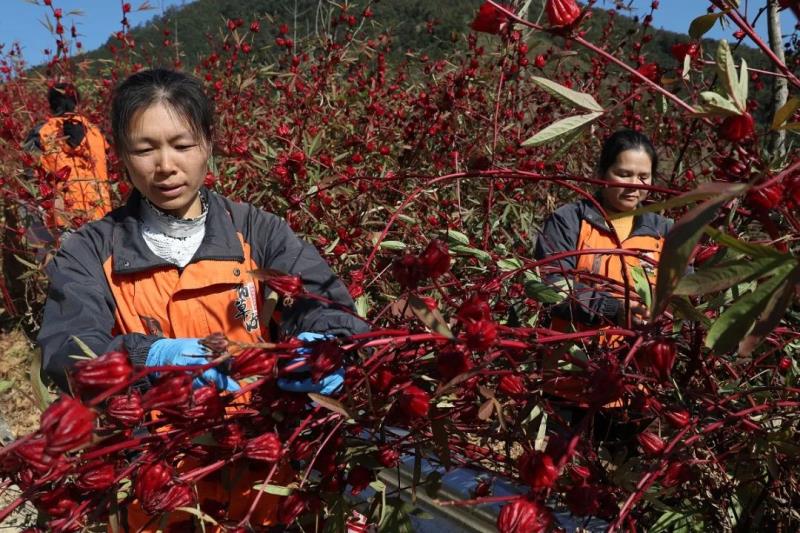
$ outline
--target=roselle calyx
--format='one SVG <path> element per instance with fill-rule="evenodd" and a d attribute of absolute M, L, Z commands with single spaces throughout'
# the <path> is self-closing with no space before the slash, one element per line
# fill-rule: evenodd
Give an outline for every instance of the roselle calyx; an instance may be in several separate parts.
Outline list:
<path fill-rule="evenodd" d="M 281 457 L 282 444 L 278 435 L 273 432 L 268 432 L 247 441 L 244 448 L 245 456 L 251 459 L 261 461 L 273 463 L 277 461 Z"/>
<path fill-rule="evenodd" d="M 231 376 L 237 379 L 241 379 L 256 375 L 265 376 L 272 374 L 277 360 L 277 356 L 263 349 L 257 348 L 247 348 L 233 358 L 231 366 Z"/>
<path fill-rule="evenodd" d="M 304 288 L 302 280 L 299 276 L 291 275 L 277 275 L 273 276 L 268 276 L 265 280 L 266 285 L 280 296 L 286 298 L 292 298 L 302 293 Z"/>
<path fill-rule="evenodd" d="M 491 309 L 485 298 L 478 294 L 473 294 L 463 302 L 456 312 L 456 317 L 462 322 L 486 320 L 491 320 Z"/>
<path fill-rule="evenodd" d="M 75 481 L 75 485 L 80 489 L 86 491 L 101 491 L 106 490 L 114 484 L 116 479 L 116 471 L 114 465 L 100 460 L 96 460 L 82 467 L 80 472 Z"/>
<path fill-rule="evenodd" d="M 676 356 L 676 345 L 674 341 L 669 339 L 657 339 L 650 342 L 643 347 L 645 365 L 650 367 L 656 375 L 662 382 L 666 381 L 670 378 L 672 369 Z"/>
<path fill-rule="evenodd" d="M 407 254 L 394 261 L 392 268 L 393 276 L 403 289 L 408 289 L 412 290 L 416 288 L 423 277 L 423 269 L 417 256 L 410 254 Z"/>
<path fill-rule="evenodd" d="M 746 139 L 753 135 L 754 131 L 754 118 L 746 112 L 742 114 L 729 116 L 724 119 L 720 126 L 719 133 L 722 138 L 735 143 Z"/>
<path fill-rule="evenodd" d="M 144 415 L 145 411 L 142 405 L 141 395 L 137 391 L 133 391 L 125 395 L 114 396 L 109 399 L 105 411 L 109 418 L 118 424 L 124 427 L 132 427 L 140 423 Z"/>
<path fill-rule="evenodd" d="M 497 391 L 512 397 L 521 397 L 525 395 L 527 391 L 524 378 L 518 375 L 509 374 L 503 376 L 498 383 Z"/>
<path fill-rule="evenodd" d="M 746 202 L 750 205 L 765 210 L 772 210 L 777 208 L 783 203 L 785 194 L 785 188 L 780 182 L 767 187 L 756 190 L 749 191 L 746 196 Z"/>
<path fill-rule="evenodd" d="M 413 419 L 427 416 L 430 406 L 430 398 L 427 392 L 414 385 L 410 385 L 403 390 L 400 397 L 399 402 L 400 407 L 404 414 Z"/>
<path fill-rule="evenodd" d="M 193 503 L 194 498 L 192 489 L 188 484 L 175 482 L 169 485 L 163 490 L 154 494 L 152 498 L 142 501 L 142 507 L 148 514 L 157 514 L 170 512 L 179 507 L 187 506 Z"/>
<path fill-rule="evenodd" d="M 518 468 L 520 473 L 520 477 L 534 489 L 539 489 L 550 488 L 555 482 L 558 477 L 558 468 L 550 455 L 539 451 L 529 451 L 520 456 L 518 463 Z"/>
<path fill-rule="evenodd" d="M 72 488 L 68 486 L 60 486 L 42 493 L 37 502 L 37 506 L 52 517 L 62 518 L 68 516 L 78 508 L 78 496 Z"/>
<path fill-rule="evenodd" d="M 692 59 L 697 59 L 700 54 L 700 47 L 698 43 L 693 42 L 691 43 L 680 43 L 673 45 L 670 49 L 672 56 L 678 61 L 683 63 L 685 57 L 688 56 Z"/>
<path fill-rule="evenodd" d="M 342 366 L 343 353 L 341 348 L 335 340 L 315 342 L 312 348 L 312 352 L 308 359 L 312 378 L 316 382 Z"/>
<path fill-rule="evenodd" d="M 457 349 L 451 349 L 440 352 L 436 359 L 436 367 L 440 375 L 445 382 L 452 380 L 453 378 L 470 370 L 474 365 L 469 355 Z"/>
<path fill-rule="evenodd" d="M 678 429 L 682 429 L 688 425 L 691 419 L 691 416 L 689 412 L 685 410 L 676 410 L 672 411 L 666 411 L 664 414 L 664 418 L 674 427 Z"/>
<path fill-rule="evenodd" d="M 212 431 L 212 435 L 215 441 L 221 446 L 228 448 L 237 448 L 245 442 L 244 430 L 240 425 L 234 422 L 229 421 L 220 427 L 215 427 Z"/>
<path fill-rule="evenodd" d="M 134 481 L 134 494 L 141 502 L 154 498 L 156 493 L 172 481 L 174 474 L 174 470 L 163 461 L 158 461 L 140 466 Z"/>
<path fill-rule="evenodd" d="M 699 245 L 694 256 L 694 265 L 699 266 L 703 264 L 709 260 L 716 255 L 720 248 L 718 245 Z"/>
<path fill-rule="evenodd" d="M 307 504 L 306 496 L 302 493 L 296 491 L 281 500 L 278 507 L 278 519 L 279 523 L 286 525 L 290 524 L 306 510 Z"/>
<path fill-rule="evenodd" d="M 63 395 L 59 400 L 49 406 L 41 416 L 40 429 L 46 440 L 46 453 L 53 455 L 73 450 L 90 442 L 94 426 L 95 415 L 93 411 L 85 406 L 79 401 L 69 396 Z"/>
<path fill-rule="evenodd" d="M 550 25 L 554 27 L 563 27 L 572 25 L 578 19 L 581 11 L 575 0 L 547 0 L 545 7 L 547 17 Z"/>
<path fill-rule="evenodd" d="M 120 385 L 128 381 L 132 374 L 133 368 L 126 352 L 110 352 L 96 358 L 80 361 L 75 364 L 73 378 L 79 389 L 103 390 Z"/>
<path fill-rule="evenodd" d="M 385 445 L 379 447 L 376 453 L 377 461 L 383 466 L 387 468 L 392 468 L 396 467 L 399 462 L 399 452 L 391 447 Z"/>
<path fill-rule="evenodd" d="M 480 6 L 479 10 L 471 24 L 471 28 L 475 31 L 493 34 L 499 34 L 508 20 L 506 14 L 501 11 L 494 5 L 488 2 L 485 2 Z"/>
<path fill-rule="evenodd" d="M 666 446 L 663 440 L 652 432 L 645 431 L 637 435 L 637 439 L 645 454 L 653 456 L 659 455 L 662 453 Z"/>
<path fill-rule="evenodd" d="M 215 385 L 211 384 L 199 388 L 192 391 L 192 397 L 188 406 L 171 413 L 171 414 L 176 415 L 186 421 L 200 421 L 206 424 L 213 424 L 221 420 L 225 413 L 225 408 L 223 402 Z"/>
<path fill-rule="evenodd" d="M 145 393 L 142 399 L 142 405 L 144 409 L 180 408 L 188 403 L 192 395 L 192 376 L 185 373 L 179 373 L 161 377 L 152 388 Z"/>
<path fill-rule="evenodd" d="M 477 351 L 484 351 L 489 349 L 494 343 L 497 337 L 497 328 L 495 323 L 490 320 L 480 320 L 465 323 L 463 336 L 466 345 L 469 349 Z"/>
<path fill-rule="evenodd" d="M 347 482 L 351 487 L 351 495 L 356 496 L 362 492 L 369 484 L 373 480 L 372 471 L 365 467 L 360 465 L 357 465 L 350 469 L 347 478 Z"/>
<path fill-rule="evenodd" d="M 436 279 L 446 273 L 450 268 L 451 259 L 447 245 L 439 239 L 433 239 L 420 256 L 419 262 L 425 274 L 432 279 Z"/>
<path fill-rule="evenodd" d="M 548 530 L 552 522 L 552 517 L 550 511 L 545 507 L 537 503 L 526 499 L 522 498 L 505 505 L 501 510 L 498 516 L 497 523 L 497 528 L 500 533 L 540 533 Z"/>

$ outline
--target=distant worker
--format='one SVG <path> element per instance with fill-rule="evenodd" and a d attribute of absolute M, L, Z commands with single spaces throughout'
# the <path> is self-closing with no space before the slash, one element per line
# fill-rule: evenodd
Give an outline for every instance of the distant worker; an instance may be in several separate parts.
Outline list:
<path fill-rule="evenodd" d="M 54 240 L 66 230 L 75 229 L 84 223 L 102 218 L 111 208 L 106 156 L 107 143 L 98 128 L 75 110 L 79 100 L 78 92 L 72 84 L 60 83 L 50 88 L 48 94 L 49 105 L 53 116 L 32 130 L 25 142 L 25 149 L 38 155 L 38 163 L 41 167 L 39 178 L 40 206 L 44 212 L 44 222 Z"/>

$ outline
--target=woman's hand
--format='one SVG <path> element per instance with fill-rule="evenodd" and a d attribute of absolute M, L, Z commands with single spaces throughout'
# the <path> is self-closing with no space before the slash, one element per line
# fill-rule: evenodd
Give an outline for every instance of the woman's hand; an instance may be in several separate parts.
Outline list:
<path fill-rule="evenodd" d="M 189 367 L 201 365 L 208 363 L 208 350 L 200 343 L 200 339 L 193 338 L 165 339 L 156 340 L 150 348 L 146 362 L 146 366 L 184 366 Z M 210 383 L 214 383 L 219 390 L 238 391 L 240 388 L 237 382 L 216 368 L 207 369 L 193 380 L 193 388 L 200 388 Z"/>
<path fill-rule="evenodd" d="M 631 322 L 634 327 L 640 327 L 645 325 L 649 322 L 650 314 L 648 307 L 644 304 L 640 302 L 630 302 Z M 621 306 L 617 316 L 617 322 L 620 326 L 627 327 L 627 322 L 624 305 Z"/>
<path fill-rule="evenodd" d="M 308 364 L 303 364 L 291 372 L 292 376 L 279 378 L 277 382 L 279 388 L 288 392 L 317 393 L 328 396 L 340 390 L 344 381 L 345 370 L 341 367 L 324 376 L 317 382 L 313 381 L 311 377 L 307 377 L 309 370 Z M 315 342 L 331 338 L 330 335 L 311 332 L 304 332 L 297 336 L 298 340 L 306 342 Z M 296 350 L 300 357 L 291 360 L 289 364 L 303 363 L 311 350 L 304 347 Z"/>

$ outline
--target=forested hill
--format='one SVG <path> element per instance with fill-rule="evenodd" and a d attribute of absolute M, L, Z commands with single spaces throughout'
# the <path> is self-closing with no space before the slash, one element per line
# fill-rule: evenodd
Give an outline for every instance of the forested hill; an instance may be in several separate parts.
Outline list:
<path fill-rule="evenodd" d="M 257 35 L 256 48 L 260 44 L 271 47 L 275 33 L 263 22 L 265 17 L 290 26 L 293 37 L 300 38 L 313 33 L 324 27 L 328 12 L 336 4 L 326 0 L 198 0 L 182 6 L 169 8 L 146 24 L 133 29 L 132 35 L 138 46 L 160 48 L 165 38 L 163 29 L 170 29 L 169 39 L 174 43 L 178 43 L 183 65 L 188 68 L 209 52 L 208 35 L 222 31 L 226 19 L 262 20 L 262 31 Z M 461 40 L 469 30 L 469 24 L 482 0 L 384 0 L 373 4 L 374 21 L 394 36 L 395 51 L 399 55 L 410 49 L 435 57 Z M 653 28 L 647 30 L 654 38 L 644 49 L 649 59 L 665 66 L 673 65 L 675 60 L 670 56 L 670 47 L 677 42 L 689 41 L 688 35 Z M 632 18 L 621 13 L 616 24 L 615 41 L 641 38 L 641 26 Z M 589 28 L 589 37 L 598 34 L 607 20 L 607 12 L 595 7 L 592 18 L 583 26 Z M 736 54 L 745 58 L 751 66 L 765 66 L 765 59 L 760 51 L 750 48 L 740 47 Z M 111 58 L 110 47 L 119 43 L 112 36 L 104 46 L 88 54 L 88 58 Z M 535 20 L 541 13 L 544 0 L 532 0 L 529 10 L 529 17 Z M 359 13 L 367 1 L 358 0 L 351 2 L 353 13 Z M 548 35 L 534 36 L 535 43 L 547 44 Z M 706 50 L 715 50 L 712 42 Z M 659 23 L 656 11 L 655 24 Z M 698 9 L 698 16 L 705 11 Z"/>

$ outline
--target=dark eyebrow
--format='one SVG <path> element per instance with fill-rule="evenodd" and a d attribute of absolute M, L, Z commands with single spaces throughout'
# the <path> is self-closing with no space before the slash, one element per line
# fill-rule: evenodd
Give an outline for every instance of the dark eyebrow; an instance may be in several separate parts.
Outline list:
<path fill-rule="evenodd" d="M 186 140 L 191 140 L 192 142 L 196 142 L 194 136 L 189 132 L 176 135 L 167 139 L 167 142 L 172 143 L 177 141 Z M 134 143 L 144 142 L 154 144 L 155 140 L 148 137 L 131 138 L 131 142 Z"/>

